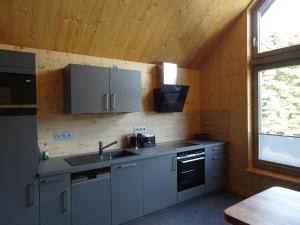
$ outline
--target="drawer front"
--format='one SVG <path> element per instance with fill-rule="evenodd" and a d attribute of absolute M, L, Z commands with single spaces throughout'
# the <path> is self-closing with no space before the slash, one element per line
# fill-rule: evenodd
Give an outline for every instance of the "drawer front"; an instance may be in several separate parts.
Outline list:
<path fill-rule="evenodd" d="M 40 191 L 48 190 L 53 188 L 60 187 L 70 186 L 70 174 L 61 174 L 63 175 L 59 175 L 44 177 L 39 179 L 40 189 Z"/>
<path fill-rule="evenodd" d="M 221 154 L 225 154 L 225 145 L 215 145 L 217 146 L 213 146 L 211 147 L 205 148 L 205 154 L 208 155 Z"/>

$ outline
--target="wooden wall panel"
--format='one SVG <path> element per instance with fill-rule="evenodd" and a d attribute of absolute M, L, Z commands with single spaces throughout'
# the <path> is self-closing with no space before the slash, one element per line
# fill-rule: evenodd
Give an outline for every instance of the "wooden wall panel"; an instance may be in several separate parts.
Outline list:
<path fill-rule="evenodd" d="M 210 134 L 210 138 L 214 139 L 215 140 L 223 140 L 230 141 L 230 132 L 231 134 L 230 125 L 230 111 L 228 110 L 201 110 L 200 112 L 201 118 L 200 122 L 201 132 L 205 133 Z"/>
<path fill-rule="evenodd" d="M 215 38 L 219 32 L 238 16 L 247 6 L 251 0 L 148 0 L 25 0 L 0 0 L 0 43 L 73 53 L 103 57 L 122 59 L 150 63 L 155 63 L 165 61 L 170 61 L 189 68 L 199 66 L 199 57 L 204 58 L 210 44 L 210 40 Z"/>
<path fill-rule="evenodd" d="M 163 114 L 159 114 L 152 112 L 146 113 L 132 113 L 100 115 L 80 115 L 76 116 L 54 115 L 39 115 L 39 141 L 49 143 L 50 152 L 51 156 L 58 156 L 72 154 L 91 152 L 98 150 L 98 142 L 103 140 L 105 144 L 118 139 L 119 144 L 112 147 L 112 148 L 121 147 L 126 147 L 128 144 L 128 138 L 127 134 L 131 133 L 133 127 L 142 125 L 146 126 L 148 131 L 156 134 L 157 142 L 161 142 L 186 139 L 192 137 L 192 135 L 199 131 L 199 127 L 200 119 L 199 112 L 173 113 Z M 52 137 L 53 133 L 58 131 L 72 131 L 74 138 L 69 141 L 54 141 Z"/>
<path fill-rule="evenodd" d="M 248 35 L 249 30 L 247 26 L 248 22 L 248 13 L 246 10 L 219 39 L 218 43 L 211 52 L 211 53 L 200 69 L 200 95 L 201 113 L 200 123 L 202 132 L 208 132 L 217 139 L 222 138 L 226 139 L 230 142 L 228 163 L 229 167 L 229 189 L 247 196 L 265 189 L 272 186 L 282 186 L 300 190 L 300 186 L 287 181 L 247 172 L 246 171 L 249 165 L 248 153 L 252 151 L 251 140 L 252 136 L 251 123 L 251 98 L 250 88 L 251 74 L 249 68 L 249 40 Z"/>
<path fill-rule="evenodd" d="M 199 131 L 200 125 L 200 99 L 198 86 L 200 81 L 199 71 L 180 68 L 178 72 L 179 79 L 179 83 L 190 85 L 190 89 L 183 113 L 174 113 L 158 114 L 153 111 L 153 89 L 157 87 L 157 72 L 155 64 L 149 64 L 95 57 L 42 50 L 37 49 L 23 48 L 0 44 L 0 49 L 7 49 L 31 52 L 36 53 L 37 71 L 37 90 L 39 142 L 47 142 L 49 145 L 49 151 L 51 156 L 57 156 L 94 151 L 98 148 L 98 143 L 100 140 L 106 143 L 115 140 L 119 141 L 118 147 L 124 147 L 128 144 L 126 135 L 132 132 L 133 126 L 144 125 L 148 128 L 148 131 L 157 134 L 157 142 L 185 139 L 190 137 L 195 133 Z M 117 64 L 122 68 L 140 70 L 142 77 L 142 84 L 143 112 L 139 113 L 133 113 L 86 115 L 76 115 L 72 116 L 63 114 L 63 88 L 62 69 L 70 63 L 112 67 L 113 64 Z M 53 133 L 59 131 L 71 131 L 75 137 L 69 141 L 53 141 Z"/>

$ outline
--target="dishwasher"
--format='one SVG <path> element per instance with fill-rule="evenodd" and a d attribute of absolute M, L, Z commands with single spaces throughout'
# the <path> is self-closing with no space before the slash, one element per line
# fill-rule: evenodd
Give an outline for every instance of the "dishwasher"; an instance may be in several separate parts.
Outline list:
<path fill-rule="evenodd" d="M 72 225 L 94 225 L 96 224 L 107 225 L 111 224 L 111 197 L 110 178 L 111 168 L 109 167 L 102 168 L 78 172 L 71 175 L 72 189 Z"/>

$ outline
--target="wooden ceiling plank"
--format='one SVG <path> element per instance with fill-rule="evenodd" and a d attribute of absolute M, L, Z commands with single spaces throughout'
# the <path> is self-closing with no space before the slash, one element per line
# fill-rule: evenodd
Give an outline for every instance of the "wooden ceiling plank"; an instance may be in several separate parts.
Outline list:
<path fill-rule="evenodd" d="M 151 63 L 170 61 L 185 67 L 197 68 L 209 50 L 209 47 L 225 27 L 229 24 L 247 7 L 251 0 L 157 0 L 35 0 L 0 0 L 0 43 L 74 53 L 110 58 Z"/>

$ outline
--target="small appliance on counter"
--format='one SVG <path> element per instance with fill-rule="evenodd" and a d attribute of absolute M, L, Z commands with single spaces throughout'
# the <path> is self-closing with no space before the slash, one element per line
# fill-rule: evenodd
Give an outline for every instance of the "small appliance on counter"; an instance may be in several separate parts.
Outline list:
<path fill-rule="evenodd" d="M 151 147 L 155 146 L 155 135 L 150 133 L 132 133 L 130 136 L 130 147 L 140 148 L 144 148 Z"/>

